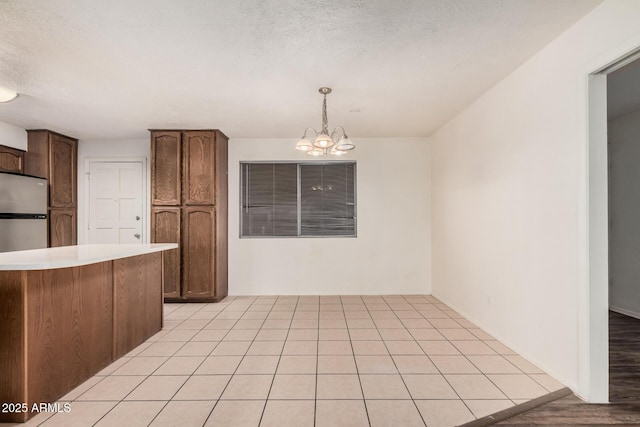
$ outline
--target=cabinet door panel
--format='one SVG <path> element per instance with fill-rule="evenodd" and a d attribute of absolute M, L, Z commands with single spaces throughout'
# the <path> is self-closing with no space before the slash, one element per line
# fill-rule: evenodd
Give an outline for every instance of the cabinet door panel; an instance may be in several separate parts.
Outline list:
<path fill-rule="evenodd" d="M 155 131 L 151 133 L 151 149 L 152 161 L 151 165 L 152 185 L 152 205 L 158 205 L 179 206 L 181 201 L 181 136 L 180 132 L 173 131 L 169 132 Z"/>
<path fill-rule="evenodd" d="M 114 359 L 121 357 L 162 329 L 162 291 L 160 286 L 162 257 L 162 253 L 152 253 L 139 256 L 117 259 L 113 261 L 113 304 L 114 322 L 113 339 Z"/>
<path fill-rule="evenodd" d="M 51 134 L 49 142 L 49 188 L 50 192 L 49 197 L 51 207 L 76 207 L 76 165 L 77 141 L 55 134 Z"/>
<path fill-rule="evenodd" d="M 30 304 L 25 304 L 27 320 L 26 361 L 30 374 L 26 376 L 29 408 L 33 403 L 46 402 L 55 402 L 59 397 L 80 384 L 113 361 L 111 340 L 113 319 L 112 309 L 113 305 L 112 276 L 111 262 L 102 262 L 82 266 L 45 270 L 34 270 L 26 272 L 26 297 Z"/>
<path fill-rule="evenodd" d="M 76 209 L 49 209 L 49 247 L 68 246 L 77 244 L 76 226 L 77 227 Z"/>
<path fill-rule="evenodd" d="M 215 137 L 212 131 L 192 131 L 183 133 L 184 154 L 183 155 L 183 190 L 184 204 L 189 205 L 215 205 Z"/>
<path fill-rule="evenodd" d="M 152 212 L 151 243 L 176 243 L 180 244 L 180 208 L 171 208 L 153 207 Z M 176 298 L 180 297 L 180 248 L 164 252 L 163 268 L 164 272 L 163 280 L 164 294 L 164 298 Z"/>
<path fill-rule="evenodd" d="M 24 171 L 24 160 L 25 152 L 23 151 L 4 146 L 0 146 L 0 171 L 6 172 L 23 173 Z"/>
<path fill-rule="evenodd" d="M 183 244 L 182 252 L 183 260 L 183 278 L 182 297 L 187 298 L 206 298 L 215 296 L 215 207 L 188 207 L 183 209 L 183 230 L 182 234 Z"/>

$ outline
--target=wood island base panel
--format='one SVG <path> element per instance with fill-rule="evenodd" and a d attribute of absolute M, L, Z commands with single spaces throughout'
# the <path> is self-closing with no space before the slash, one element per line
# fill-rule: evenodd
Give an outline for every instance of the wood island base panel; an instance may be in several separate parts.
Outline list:
<path fill-rule="evenodd" d="M 163 312 L 162 271 L 162 251 L 76 266 L 35 270 L 0 270 L 0 402 L 4 408 L 0 415 L 0 422 L 24 422 L 42 410 L 51 410 L 57 400 L 108 365 L 128 352 L 162 329 Z M 64 411 L 63 407 L 55 409 Z"/>

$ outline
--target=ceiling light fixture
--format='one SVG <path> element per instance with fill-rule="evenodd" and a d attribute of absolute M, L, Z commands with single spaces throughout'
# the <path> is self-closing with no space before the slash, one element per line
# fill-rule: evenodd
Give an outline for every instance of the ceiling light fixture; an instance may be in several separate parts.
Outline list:
<path fill-rule="evenodd" d="M 355 144 L 350 140 L 343 127 L 339 126 L 329 133 L 328 128 L 328 124 L 326 102 L 326 96 L 331 93 L 332 89 L 327 87 L 320 87 L 319 92 L 323 95 L 322 116 L 322 128 L 320 132 L 311 127 L 306 129 L 300 141 L 296 144 L 295 148 L 308 154 L 315 157 L 329 154 L 337 156 L 343 155 L 355 148 Z M 310 130 L 313 134 L 313 142 L 306 137 Z"/>
<path fill-rule="evenodd" d="M 15 91 L 7 88 L 3 86 L 0 86 L 0 103 L 10 102 L 11 101 L 17 98 L 19 94 Z"/>

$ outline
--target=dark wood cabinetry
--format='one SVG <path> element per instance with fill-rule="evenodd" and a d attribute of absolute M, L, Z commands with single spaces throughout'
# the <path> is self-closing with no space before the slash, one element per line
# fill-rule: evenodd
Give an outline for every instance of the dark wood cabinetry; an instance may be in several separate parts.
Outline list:
<path fill-rule="evenodd" d="M 181 243 L 181 216 L 179 207 L 153 207 L 151 213 L 152 217 L 151 222 L 151 241 L 155 243 Z M 180 249 L 173 249 L 164 253 L 164 275 L 163 280 L 164 294 L 166 298 L 180 298 L 180 266 L 181 262 Z"/>
<path fill-rule="evenodd" d="M 77 241 L 77 211 L 73 208 L 49 208 L 49 247 L 54 247 L 75 245 Z"/>
<path fill-rule="evenodd" d="M 216 241 L 215 218 L 215 207 L 188 207 L 182 209 L 183 225 L 183 237 L 182 241 L 184 245 L 183 253 L 182 294 L 185 298 L 198 299 L 215 297 L 216 289 L 208 285 L 217 282 L 215 277 L 216 265 Z"/>
<path fill-rule="evenodd" d="M 152 160 L 151 164 L 152 186 L 152 205 L 173 206 L 177 206 L 181 204 L 181 135 L 179 131 L 158 131 L 152 133 L 151 144 L 151 156 Z"/>
<path fill-rule="evenodd" d="M 78 265 L 47 269 L 46 256 L 25 264 L 25 268 L 36 266 L 45 268 L 34 270 L 0 270 L 0 404 L 24 404 L 28 410 L 10 411 L 0 410 L 0 422 L 24 422 L 39 412 L 32 407 L 55 402 L 121 356 L 129 352 L 162 329 L 162 296 L 161 281 L 163 256 L 161 252 L 144 253 L 136 251 L 139 255 L 127 256 L 127 250 L 122 250 L 120 258 L 85 264 L 81 256 Z M 73 248 L 56 254 L 76 265 Z"/>
<path fill-rule="evenodd" d="M 215 153 L 216 145 L 213 140 L 214 134 L 210 132 L 185 132 L 183 135 L 183 203 L 186 205 L 215 205 L 215 187 L 216 183 L 215 168 Z"/>
<path fill-rule="evenodd" d="M 49 184 L 49 247 L 73 245 L 77 244 L 76 223 L 77 225 L 77 140 L 48 130 L 28 130 L 28 148 L 25 158 L 24 173 L 42 177 L 47 179 Z"/>
<path fill-rule="evenodd" d="M 123 356 L 158 331 L 162 324 L 162 290 L 160 286 L 150 286 L 150 284 L 160 284 L 162 274 L 162 259 L 160 253 L 117 259 L 113 261 L 114 323 L 113 360 Z"/>
<path fill-rule="evenodd" d="M 51 133 L 49 140 L 49 167 L 50 191 L 49 195 L 50 207 L 55 208 L 76 208 L 77 186 L 77 173 L 76 169 L 77 161 L 77 140 L 72 139 Z"/>
<path fill-rule="evenodd" d="M 24 151 L 9 147 L 0 145 L 0 172 L 11 172 L 20 174 L 24 173 L 24 161 L 25 153 Z"/>
<path fill-rule="evenodd" d="M 165 301 L 219 301 L 227 295 L 227 175 L 228 138 L 218 130 L 151 130 L 152 172 L 152 205 L 151 239 L 153 243 L 179 243 L 181 249 L 165 253 L 164 272 L 164 291 Z"/>

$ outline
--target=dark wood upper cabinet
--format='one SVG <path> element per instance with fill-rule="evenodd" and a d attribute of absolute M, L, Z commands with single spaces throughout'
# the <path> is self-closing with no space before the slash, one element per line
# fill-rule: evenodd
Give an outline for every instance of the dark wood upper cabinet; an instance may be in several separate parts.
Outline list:
<path fill-rule="evenodd" d="M 181 140 L 181 132 L 177 131 L 151 131 L 151 157 L 152 193 L 152 205 L 160 205 L 177 206 L 181 204 L 181 159 L 182 155 Z"/>
<path fill-rule="evenodd" d="M 24 173 L 24 164 L 25 152 L 17 149 L 1 145 L 0 146 L 0 172 Z"/>
<path fill-rule="evenodd" d="M 181 243 L 181 219 L 180 207 L 152 207 L 151 232 L 151 241 L 155 243 Z M 180 267 L 181 261 L 180 252 L 180 248 L 164 252 L 163 265 L 164 276 L 163 277 L 164 295 L 168 298 L 179 298 L 181 294 L 180 289 Z"/>
<path fill-rule="evenodd" d="M 186 205 L 215 205 L 215 186 L 216 182 L 215 171 L 215 136 L 213 131 L 192 131 L 183 133 L 183 203 Z"/>
<path fill-rule="evenodd" d="M 47 178 L 49 182 L 49 206 L 58 208 L 75 208 L 77 195 L 77 140 L 69 137 L 46 130 L 28 130 L 28 149 L 26 154 L 25 169 L 26 174 Z"/>
<path fill-rule="evenodd" d="M 47 178 L 49 187 L 49 246 L 65 246 L 77 244 L 77 140 L 48 130 L 28 130 L 28 148 L 25 158 L 24 173 L 31 175 Z"/>
<path fill-rule="evenodd" d="M 77 141 L 60 135 L 53 134 L 50 136 L 49 151 L 49 171 L 50 181 L 49 186 L 50 192 L 49 194 L 50 206 L 58 208 L 67 207 L 76 207 L 77 169 L 76 171 L 77 159 Z"/>
<path fill-rule="evenodd" d="M 185 207 L 183 211 L 183 283 L 182 294 L 185 299 L 199 299 L 211 297 L 215 297 L 215 287 L 210 284 L 215 283 L 215 207 Z"/>

